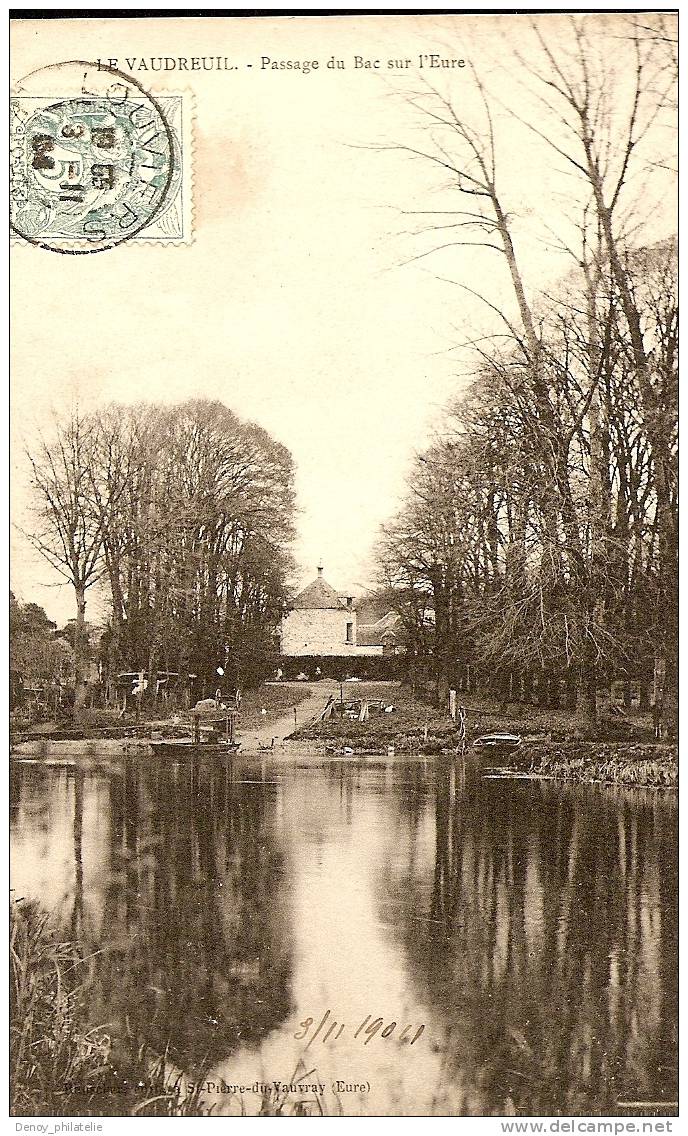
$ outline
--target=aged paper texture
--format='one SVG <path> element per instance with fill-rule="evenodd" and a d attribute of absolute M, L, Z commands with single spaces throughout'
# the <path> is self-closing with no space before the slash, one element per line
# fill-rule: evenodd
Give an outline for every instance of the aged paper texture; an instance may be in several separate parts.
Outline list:
<path fill-rule="evenodd" d="M 591 1117 L 645 1118 L 648 1133 L 677 1114 L 677 581 L 676 16 L 671 13 L 123 17 L 93 14 L 11 20 L 10 191 L 12 339 L 11 852 L 11 1109 L 20 1132 L 27 1117 L 441 1116 L 512 1119 Z"/>

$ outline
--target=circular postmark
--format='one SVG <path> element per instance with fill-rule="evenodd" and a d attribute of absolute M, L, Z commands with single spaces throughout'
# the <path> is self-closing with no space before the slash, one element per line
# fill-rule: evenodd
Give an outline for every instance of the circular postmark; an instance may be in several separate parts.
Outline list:
<path fill-rule="evenodd" d="M 175 175 L 175 139 L 159 103 L 133 78 L 111 67 L 80 61 L 72 61 L 38 69 L 15 85 L 11 94 L 10 143 L 10 225 L 14 233 L 37 246 L 59 253 L 77 255 L 106 250 L 127 241 L 145 229 L 164 208 Z"/>

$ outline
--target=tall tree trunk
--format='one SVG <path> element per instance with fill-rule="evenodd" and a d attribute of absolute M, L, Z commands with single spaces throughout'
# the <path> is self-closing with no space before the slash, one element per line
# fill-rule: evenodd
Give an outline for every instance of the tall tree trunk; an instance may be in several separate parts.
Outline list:
<path fill-rule="evenodd" d="M 656 609 L 654 655 L 655 730 L 659 738 L 667 735 L 664 694 L 668 648 L 668 624 L 666 607 L 674 560 L 671 510 L 669 504 L 670 493 L 667 472 L 666 448 L 663 438 L 663 424 L 658 418 L 655 394 L 653 390 L 651 371 L 644 341 L 639 310 L 636 304 L 626 268 L 623 263 L 613 229 L 612 209 L 605 201 L 601 177 L 590 149 L 590 140 L 585 145 L 589 177 L 593 190 L 614 280 L 618 289 L 625 318 L 628 326 L 642 405 L 645 426 L 652 453 L 656 493 L 656 522 L 658 538 L 658 585 L 656 593 Z"/>
<path fill-rule="evenodd" d="M 75 585 L 76 601 L 76 613 L 74 643 L 74 658 L 75 680 L 73 715 L 75 721 L 80 720 L 86 699 L 86 677 L 87 651 L 85 621 L 86 603 L 84 585 Z"/>
<path fill-rule="evenodd" d="M 595 631 L 604 622 L 608 561 L 606 553 L 609 546 L 610 520 L 609 492 L 607 488 L 609 477 L 609 437 L 603 420 L 600 393 L 601 373 L 604 355 L 608 350 L 611 325 L 611 307 L 608 315 L 604 343 L 601 342 L 597 303 L 597 291 L 601 256 L 598 248 L 596 260 L 597 273 L 593 275 L 590 265 L 585 265 L 587 312 L 587 334 L 588 380 L 591 385 L 590 403 L 588 413 L 590 436 L 590 459 L 588 495 L 590 523 L 590 548 L 587 569 L 582 572 L 581 619 L 583 635 L 576 700 L 576 714 L 589 725 L 596 723 L 597 653 L 595 645 Z"/>
<path fill-rule="evenodd" d="M 110 551 L 106 547 L 105 556 L 108 578 L 110 583 L 111 593 L 112 614 L 111 635 L 107 661 L 106 688 L 109 692 L 111 684 L 115 678 L 122 662 L 125 601 L 122 588 L 121 571 L 121 563 L 119 555 Z M 108 693 L 108 703 L 111 698 Z"/>
<path fill-rule="evenodd" d="M 448 705 L 449 691 L 449 615 L 445 582 L 441 578 L 441 573 L 436 573 L 433 580 L 433 588 L 435 607 L 435 663 L 436 695 L 438 707 L 445 710 Z"/>
<path fill-rule="evenodd" d="M 576 714 L 581 726 L 585 731 L 596 723 L 596 699 L 597 675 L 596 654 L 594 644 L 590 636 L 586 635 L 583 642 L 583 647 L 579 664 L 577 669 L 576 694 Z"/>

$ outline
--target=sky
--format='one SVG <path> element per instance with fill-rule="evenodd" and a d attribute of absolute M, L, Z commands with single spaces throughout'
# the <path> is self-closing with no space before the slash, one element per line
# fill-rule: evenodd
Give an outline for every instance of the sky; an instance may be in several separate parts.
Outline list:
<path fill-rule="evenodd" d="M 18 531 L 31 528 L 24 448 L 75 400 L 84 406 L 143 400 L 173 403 L 191 397 L 218 398 L 244 418 L 258 422 L 290 449 L 296 462 L 299 511 L 295 586 L 306 584 L 321 561 L 333 587 L 360 593 L 375 580 L 374 547 L 380 525 L 397 509 L 418 452 L 442 422 L 442 405 L 468 382 L 477 362 L 473 352 L 456 345 L 502 329 L 493 313 L 462 284 L 510 312 L 512 303 L 503 262 L 493 250 L 455 246 L 412 260 L 453 235 L 412 233 L 426 220 L 409 211 L 463 208 L 448 191 L 445 173 L 389 147 L 426 140 L 408 96 L 425 89 L 417 61 L 422 53 L 467 60 L 467 67 L 433 72 L 433 80 L 473 122 L 484 123 L 471 65 L 494 90 L 501 191 L 512 212 L 517 248 L 533 298 L 571 266 L 547 224 L 564 225 L 573 190 L 570 174 L 504 108 L 529 106 L 514 51 L 532 51 L 532 36 L 521 17 L 375 17 L 17 21 L 13 28 L 13 79 L 60 60 L 114 58 L 154 93 L 182 92 L 192 116 L 193 240 L 188 246 L 153 247 L 137 241 L 81 258 L 61 256 L 20 241 L 12 247 L 12 413 L 13 547 L 11 583 L 20 599 L 37 601 L 58 621 L 73 615 L 73 598 Z M 147 73 L 136 69 L 141 58 L 219 55 L 236 65 L 235 72 Z M 320 60 L 320 69 L 309 74 L 260 66 L 262 59 Z M 547 16 L 540 23 L 555 46 L 566 41 L 563 17 Z M 654 218 L 658 236 L 674 224 L 670 198 L 669 217 Z M 354 66 L 355 56 L 382 64 L 379 69 Z M 326 68 L 332 56 L 345 62 L 344 70 Z M 388 70 L 388 58 L 412 65 Z"/>

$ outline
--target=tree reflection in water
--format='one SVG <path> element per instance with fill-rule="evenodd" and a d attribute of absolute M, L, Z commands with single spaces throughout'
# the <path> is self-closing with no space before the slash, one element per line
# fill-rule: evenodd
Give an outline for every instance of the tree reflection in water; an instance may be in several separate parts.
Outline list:
<path fill-rule="evenodd" d="M 77 932 L 93 956 L 89 1006 L 92 1024 L 110 1023 L 113 1036 L 134 1032 L 191 1074 L 207 1063 L 232 1075 L 289 1077 L 293 1068 L 293 1021 L 326 1007 L 350 1024 L 371 1011 L 426 1024 L 422 1045 L 401 1052 L 388 1043 L 347 1051 L 313 1051 L 318 1067 L 331 1055 L 333 1076 L 350 1075 L 357 1057 L 377 1088 L 364 1108 L 496 1115 L 619 1113 L 618 1100 L 676 1100 L 676 801 L 669 793 L 481 779 L 469 763 L 466 770 L 421 759 L 387 761 L 382 758 L 279 766 L 280 787 L 267 782 L 258 763 L 173 763 L 139 759 L 67 770 L 23 765 L 12 769 L 11 790 L 14 885 L 52 911 L 67 936 Z"/>
<path fill-rule="evenodd" d="M 279 902 L 280 855 L 270 833 L 275 789 L 259 780 L 238 782 L 231 764 L 179 763 L 170 768 L 158 763 L 137 766 L 129 760 L 110 780 L 110 863 L 99 947 L 104 951 L 95 961 L 89 1007 L 92 1019 L 114 1023 L 116 1033 L 129 1029 L 160 1053 L 168 1046 L 172 1059 L 188 1071 L 226 1056 L 240 1040 L 257 1040 L 290 1012 L 290 956 L 288 926 Z"/>
<path fill-rule="evenodd" d="M 398 905 L 409 914 L 403 933 L 420 992 L 446 1024 L 446 1078 L 470 1075 L 465 1111 L 476 1114 L 618 1114 L 618 1100 L 676 1101 L 676 1021 L 677 877 L 674 798 L 646 792 L 481 779 L 450 768 L 437 771 L 435 790 L 435 869 L 425 934 L 419 935 L 417 913 L 425 899 L 411 869 Z"/>

